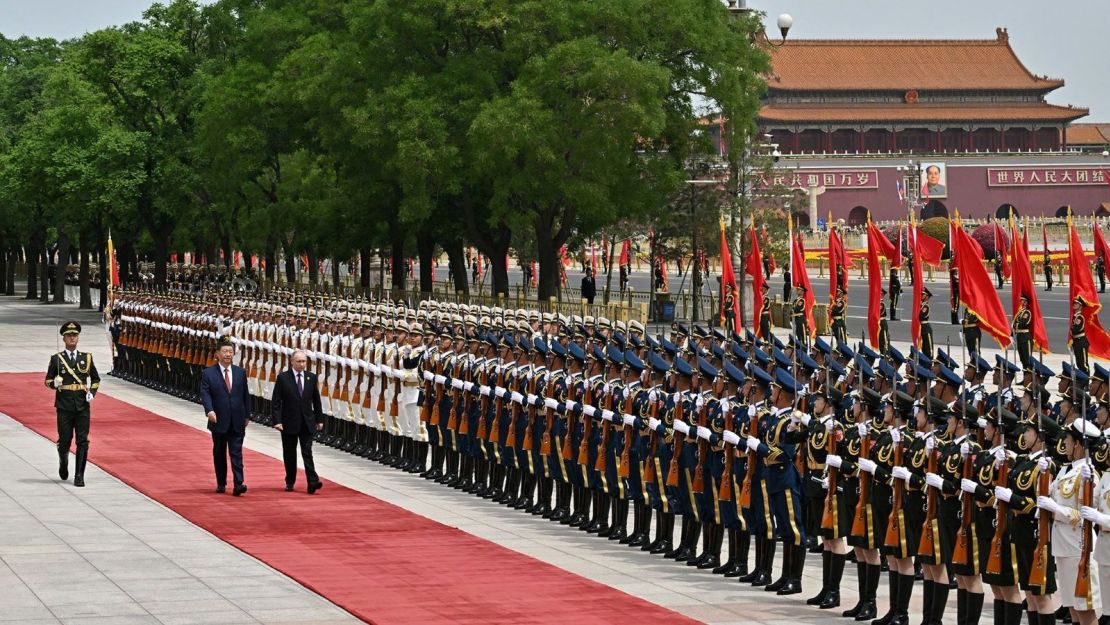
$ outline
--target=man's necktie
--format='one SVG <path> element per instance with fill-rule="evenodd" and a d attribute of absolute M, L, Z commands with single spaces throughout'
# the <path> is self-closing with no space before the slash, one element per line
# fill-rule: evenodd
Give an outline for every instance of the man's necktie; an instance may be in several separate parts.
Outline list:
<path fill-rule="evenodd" d="M 302 375 L 301 373 L 297 373 L 297 379 L 298 389 L 300 394 L 303 395 L 304 388 L 303 386 Z"/>
<path fill-rule="evenodd" d="M 232 389 L 232 383 L 230 377 L 229 369 L 225 367 L 224 372 L 224 379 L 227 390 L 230 393 Z"/>

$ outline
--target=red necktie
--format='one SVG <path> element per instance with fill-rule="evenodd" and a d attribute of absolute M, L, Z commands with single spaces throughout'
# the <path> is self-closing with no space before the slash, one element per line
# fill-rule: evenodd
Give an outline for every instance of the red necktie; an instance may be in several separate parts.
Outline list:
<path fill-rule="evenodd" d="M 224 371 L 224 379 L 227 390 L 230 393 L 232 389 L 232 385 L 229 372 L 229 369 L 225 368 Z"/>

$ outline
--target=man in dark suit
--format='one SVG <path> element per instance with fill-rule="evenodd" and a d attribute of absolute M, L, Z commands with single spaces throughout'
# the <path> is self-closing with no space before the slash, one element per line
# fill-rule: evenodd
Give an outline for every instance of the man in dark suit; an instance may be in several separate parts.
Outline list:
<path fill-rule="evenodd" d="M 593 305 L 596 294 L 596 284 L 592 269 L 587 269 L 586 274 L 582 279 L 580 289 L 582 298 L 586 300 L 588 305 Z"/>
<path fill-rule="evenodd" d="M 243 475 L 242 447 L 248 422 L 250 399 L 245 370 L 233 364 L 234 345 L 225 337 L 218 343 L 217 363 L 203 371 L 200 388 L 201 401 L 208 419 L 207 427 L 212 434 L 214 465 L 217 485 L 216 493 L 226 492 L 227 461 L 230 456 L 234 483 L 233 495 L 239 496 L 247 491 Z"/>
<path fill-rule="evenodd" d="M 91 354 L 76 350 L 82 326 L 73 320 L 63 325 L 60 330 L 66 348 L 52 356 L 47 370 L 45 382 L 46 386 L 55 390 L 55 399 L 58 433 L 59 475 L 62 480 L 67 480 L 69 475 L 68 460 L 71 442 L 76 434 L 76 461 L 74 479 L 74 486 L 85 487 L 84 476 L 88 452 L 88 436 L 90 428 L 90 406 L 99 387 L 100 379 Z"/>
<path fill-rule="evenodd" d="M 291 369 L 283 372 L 276 379 L 271 402 L 274 427 L 281 432 L 283 455 L 286 473 L 285 478 L 286 491 L 293 491 L 297 472 L 297 446 L 299 441 L 308 483 L 308 493 L 313 494 L 323 486 L 315 470 L 312 454 L 312 442 L 315 433 L 323 428 L 322 401 L 315 374 L 306 371 L 307 357 L 306 352 L 298 350 L 291 355 Z"/>

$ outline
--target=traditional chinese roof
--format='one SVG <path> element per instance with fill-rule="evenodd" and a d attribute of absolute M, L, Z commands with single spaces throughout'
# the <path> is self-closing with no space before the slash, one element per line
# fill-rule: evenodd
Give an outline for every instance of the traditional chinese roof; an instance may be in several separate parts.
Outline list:
<path fill-rule="evenodd" d="M 826 104 L 807 104 L 803 105 L 777 104 L 764 106 L 759 113 L 759 121 L 765 123 L 821 123 L 832 122 L 865 123 L 900 122 L 906 123 L 963 122 L 1049 122 L 1058 123 L 1071 121 L 1087 115 L 1088 109 L 1053 105 L 1045 103 L 1015 104 L 999 106 L 963 106 L 916 104 L 839 106 Z"/>
<path fill-rule="evenodd" d="M 1069 146 L 1101 146 L 1110 144 L 1110 124 L 1085 123 L 1083 124 L 1075 124 L 1068 127 L 1066 139 Z"/>
<path fill-rule="evenodd" d="M 1032 74 L 1019 60 L 1010 45 L 1007 31 L 999 27 L 993 40 L 788 40 L 783 46 L 771 49 L 773 71 L 767 82 L 770 90 L 813 91 L 872 91 L 883 90 L 908 91 L 991 90 L 1050 91 L 1063 85 L 1065 81 Z"/>

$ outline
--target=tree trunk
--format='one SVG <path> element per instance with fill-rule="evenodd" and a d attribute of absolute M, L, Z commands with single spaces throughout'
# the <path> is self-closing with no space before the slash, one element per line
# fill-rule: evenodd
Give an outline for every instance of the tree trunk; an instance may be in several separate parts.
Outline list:
<path fill-rule="evenodd" d="M 167 268 L 169 249 L 169 240 L 173 228 L 167 227 L 156 231 L 152 229 L 150 233 L 153 241 L 153 251 L 155 267 L 154 272 L 153 286 L 158 287 L 165 287 L 167 279 Z"/>
<path fill-rule="evenodd" d="M 3 291 L 5 295 L 11 296 L 15 294 L 15 268 L 17 263 L 20 262 L 18 249 L 13 248 L 8 251 L 8 257 L 9 261 L 7 267 L 6 274 L 1 278 L 4 282 L 4 286 Z"/>
<path fill-rule="evenodd" d="M 52 257 L 49 248 L 44 247 L 41 252 L 40 263 L 39 289 L 40 287 L 39 300 L 44 303 L 49 303 L 50 297 L 50 288 L 51 284 L 50 273 L 50 262 Z"/>
<path fill-rule="evenodd" d="M 403 240 L 403 236 L 395 231 L 391 248 L 391 287 L 396 295 L 404 291 L 406 284 L 406 269 Z"/>
<path fill-rule="evenodd" d="M 224 263 L 225 267 L 230 267 L 233 259 L 233 250 L 232 252 L 230 237 L 226 234 L 221 237 L 221 246 L 224 253 Z"/>
<path fill-rule="evenodd" d="M 32 238 L 31 246 L 28 251 L 33 250 L 35 251 L 33 259 L 31 253 L 25 253 L 27 272 L 27 291 L 25 299 L 30 300 L 38 300 L 38 272 L 40 265 L 38 256 L 42 253 L 40 244 L 37 240 L 38 236 Z"/>
<path fill-rule="evenodd" d="M 371 267 L 372 249 L 368 246 L 360 248 L 360 276 L 360 284 L 363 289 L 369 289 L 371 282 Z"/>
<path fill-rule="evenodd" d="M 309 251 L 307 255 L 308 265 L 309 283 L 314 286 L 318 286 L 319 280 L 319 268 L 318 257 L 314 251 Z"/>
<path fill-rule="evenodd" d="M 420 268 L 420 290 L 423 295 L 430 296 L 433 291 L 434 283 L 433 267 L 432 265 L 436 242 L 432 235 L 425 232 L 421 232 L 416 239 Z"/>
<path fill-rule="evenodd" d="M 340 266 L 340 259 L 336 258 L 332 259 L 331 275 L 333 288 L 337 292 L 341 285 Z"/>
<path fill-rule="evenodd" d="M 63 229 L 59 234 L 57 257 L 57 263 L 55 267 L 55 273 L 53 277 L 53 304 L 65 304 L 66 276 L 66 271 L 70 257 L 70 250 L 71 244 L 69 235 Z"/>
<path fill-rule="evenodd" d="M 469 296 L 469 282 L 464 250 L 462 240 L 458 238 L 452 238 L 441 243 L 442 244 L 448 256 L 450 266 L 452 270 L 453 284 L 455 293 L 461 293 L 465 296 Z M 476 258 L 475 262 L 479 262 Z"/>
<path fill-rule="evenodd" d="M 283 243 L 283 248 L 285 263 L 286 281 L 291 285 L 296 282 L 296 257 L 292 249 L 291 245 L 287 245 Z"/>
<path fill-rule="evenodd" d="M 615 249 L 615 239 L 610 241 L 610 244 L 608 252 L 608 258 L 609 262 L 607 266 L 605 292 L 603 296 L 603 301 L 608 306 L 610 293 L 612 276 L 612 270 L 613 264 L 612 260 Z"/>
<path fill-rule="evenodd" d="M 551 238 L 549 231 L 537 231 L 536 244 L 538 269 L 537 298 L 542 302 L 547 302 L 550 298 L 558 296 L 559 279 L 558 262 L 558 248 Z"/>
<path fill-rule="evenodd" d="M 99 291 L 100 295 L 100 301 L 98 309 L 102 312 L 107 304 L 108 290 L 111 285 L 106 270 L 102 269 Z M 105 245 L 101 245 L 96 253 L 96 257 L 98 264 L 101 268 L 107 267 L 107 254 L 105 250 Z"/>
<path fill-rule="evenodd" d="M 87 237 L 82 237 L 79 246 L 79 307 L 82 309 L 92 309 L 90 286 L 90 263 Z"/>
<path fill-rule="evenodd" d="M 265 253 L 265 280 L 271 283 L 275 281 L 276 271 L 276 257 L 272 248 Z"/>

